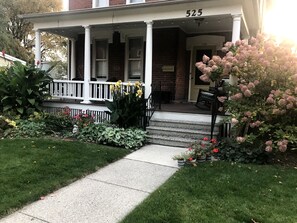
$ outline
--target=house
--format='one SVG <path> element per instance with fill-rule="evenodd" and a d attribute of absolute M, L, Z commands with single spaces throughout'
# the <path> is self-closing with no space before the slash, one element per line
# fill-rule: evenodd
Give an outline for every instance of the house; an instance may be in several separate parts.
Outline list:
<path fill-rule="evenodd" d="M 262 19 L 266 4 L 266 0 L 83 0 L 69 0 L 69 11 L 37 14 L 24 15 L 20 17 L 33 23 L 36 35 L 36 63 L 41 60 L 40 46 L 42 39 L 42 33 L 49 32 L 69 38 L 69 71 L 68 80 L 55 80 L 51 88 L 51 94 L 58 98 L 82 101 L 76 108 L 80 108 L 85 104 L 92 107 L 94 102 L 112 99 L 109 90 L 110 81 L 121 80 L 125 82 L 142 81 L 145 86 L 145 98 L 149 97 L 153 92 L 158 92 L 165 100 L 179 102 L 192 102 L 196 101 L 199 89 L 208 89 L 210 85 L 203 82 L 199 79 L 200 72 L 195 68 L 195 63 L 200 60 L 204 54 L 210 56 L 214 54 L 223 55 L 220 50 L 225 42 L 230 41 L 234 42 L 240 39 L 255 35 L 262 29 Z"/>
<path fill-rule="evenodd" d="M 4 52 L 0 53 L 0 67 L 4 67 L 12 65 L 10 64 L 12 63 L 16 61 L 17 61 L 25 65 L 26 63 L 26 61 L 21 60 L 12 56 L 7 54 L 3 51 Z"/>

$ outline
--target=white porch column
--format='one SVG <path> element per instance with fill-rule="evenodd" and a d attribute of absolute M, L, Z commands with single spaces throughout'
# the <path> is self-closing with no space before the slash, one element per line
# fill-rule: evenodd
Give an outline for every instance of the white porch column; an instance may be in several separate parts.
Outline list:
<path fill-rule="evenodd" d="M 76 56 L 75 58 L 76 50 L 76 41 L 75 39 L 71 39 L 71 69 L 70 67 L 71 73 L 71 80 L 76 77 Z"/>
<path fill-rule="evenodd" d="M 239 14 L 237 15 L 232 15 L 233 19 L 233 23 L 232 38 L 232 42 L 234 43 L 238 40 L 240 40 L 241 23 L 241 15 Z"/>
<path fill-rule="evenodd" d="M 41 65 L 41 36 L 40 31 L 38 28 L 35 32 L 35 63 L 36 67 L 39 67 L 40 69 Z"/>
<path fill-rule="evenodd" d="M 89 85 L 91 70 L 91 54 L 90 56 L 91 48 L 91 35 L 90 26 L 88 25 L 83 27 L 85 28 L 85 41 L 84 60 L 84 80 L 83 91 L 84 95 L 83 96 L 84 100 L 80 103 L 87 104 L 91 104 L 91 102 L 89 100 L 89 93 L 90 95 L 89 89 Z"/>
<path fill-rule="evenodd" d="M 241 15 L 239 14 L 237 15 L 232 15 L 233 19 L 233 23 L 232 38 L 232 43 L 234 43 L 238 40 L 240 40 L 241 23 Z M 229 80 L 230 78 L 230 85 L 234 85 L 237 84 L 237 77 L 235 77 L 231 75 L 230 74 Z"/>
<path fill-rule="evenodd" d="M 147 24 L 146 35 L 146 48 L 145 67 L 145 98 L 148 98 L 152 91 L 152 68 L 153 50 L 153 22 L 151 21 L 147 21 L 146 24 Z"/>

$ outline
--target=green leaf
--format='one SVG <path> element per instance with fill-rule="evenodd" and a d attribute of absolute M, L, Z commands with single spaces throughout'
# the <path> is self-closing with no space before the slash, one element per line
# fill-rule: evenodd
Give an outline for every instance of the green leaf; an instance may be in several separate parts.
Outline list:
<path fill-rule="evenodd" d="M 20 105 L 22 105 L 22 100 L 18 99 L 16 99 L 17 103 Z"/>
<path fill-rule="evenodd" d="M 25 113 L 24 112 L 24 109 L 22 108 L 17 108 L 17 111 L 21 114 Z"/>
<path fill-rule="evenodd" d="M 12 106 L 10 105 L 8 105 L 4 107 L 3 110 L 4 111 L 6 111 L 12 108 Z"/>
<path fill-rule="evenodd" d="M 28 94 L 30 95 L 33 91 L 31 89 L 27 89 Z"/>
<path fill-rule="evenodd" d="M 35 99 L 28 99 L 29 103 L 32 105 L 36 104 L 35 103 Z"/>

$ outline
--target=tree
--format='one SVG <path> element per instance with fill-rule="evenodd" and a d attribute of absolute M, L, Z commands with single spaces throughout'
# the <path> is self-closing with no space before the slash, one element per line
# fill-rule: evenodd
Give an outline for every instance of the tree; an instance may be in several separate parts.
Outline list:
<path fill-rule="evenodd" d="M 62 0 L 13 0 L 9 1 L 5 0 L 0 0 L 0 8 L 1 12 L 0 17 L 0 40 L 2 40 L 0 46 L 8 53 L 25 60 L 33 60 L 33 56 L 32 49 L 34 45 L 34 39 L 33 24 L 29 22 L 19 18 L 18 15 L 25 14 L 47 12 L 60 11 L 62 7 Z M 53 41 L 58 41 L 50 34 L 51 43 Z"/>

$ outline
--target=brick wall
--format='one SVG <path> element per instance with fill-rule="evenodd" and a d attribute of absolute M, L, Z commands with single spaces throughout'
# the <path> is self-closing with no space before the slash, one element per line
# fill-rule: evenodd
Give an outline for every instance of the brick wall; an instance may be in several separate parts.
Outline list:
<path fill-rule="evenodd" d="M 109 4 L 110 6 L 115 5 L 121 5 L 126 4 L 126 0 L 110 0 Z"/>
<path fill-rule="evenodd" d="M 86 8 L 92 8 L 92 0 L 69 0 L 69 10 L 83 9 Z M 109 4 L 110 6 L 119 5 L 124 5 L 126 4 L 126 0 L 109 0 Z M 156 2 L 161 0 L 146 0 L 146 2 Z"/>
<path fill-rule="evenodd" d="M 92 8 L 92 0 L 69 0 L 69 10 L 83 9 L 86 8 Z"/>
<path fill-rule="evenodd" d="M 167 29 L 154 29 L 153 34 L 153 83 L 152 81 L 153 86 L 153 90 L 159 90 L 161 83 L 161 91 L 167 91 L 171 92 L 172 100 L 175 96 L 175 83 L 176 77 L 177 51 L 176 47 L 178 42 L 178 28 L 169 28 Z M 165 65 L 175 66 L 175 72 L 163 72 L 161 67 Z"/>

